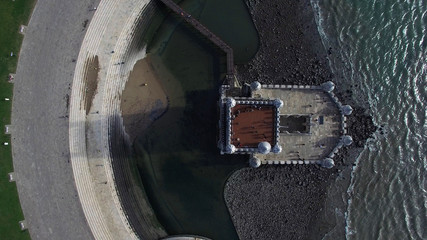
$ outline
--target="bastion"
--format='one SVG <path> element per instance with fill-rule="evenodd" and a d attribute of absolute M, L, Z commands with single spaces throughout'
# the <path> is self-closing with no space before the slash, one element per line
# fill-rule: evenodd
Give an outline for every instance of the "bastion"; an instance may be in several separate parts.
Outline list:
<path fill-rule="evenodd" d="M 352 113 L 351 106 L 341 104 L 334 94 L 334 83 L 329 81 L 318 86 L 302 85 L 263 85 L 258 82 L 247 84 L 237 89 L 228 85 L 221 86 L 219 106 L 220 110 L 219 131 L 220 131 L 218 144 L 221 154 L 246 154 L 250 155 L 249 165 L 253 167 L 258 167 L 263 164 L 318 164 L 329 169 L 334 166 L 333 157 L 342 146 L 352 144 L 352 137 L 346 134 L 346 116 Z"/>

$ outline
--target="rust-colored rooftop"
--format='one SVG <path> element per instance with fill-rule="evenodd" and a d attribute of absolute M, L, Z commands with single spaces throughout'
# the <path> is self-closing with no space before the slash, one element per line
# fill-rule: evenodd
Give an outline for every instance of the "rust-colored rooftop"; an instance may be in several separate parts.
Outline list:
<path fill-rule="evenodd" d="M 257 148 L 260 142 L 269 142 L 272 146 L 275 144 L 274 135 L 275 131 L 274 116 L 274 106 L 268 105 L 246 105 L 238 104 L 231 109 L 231 128 L 232 134 L 231 139 L 231 143 L 238 148 L 246 147 Z"/>

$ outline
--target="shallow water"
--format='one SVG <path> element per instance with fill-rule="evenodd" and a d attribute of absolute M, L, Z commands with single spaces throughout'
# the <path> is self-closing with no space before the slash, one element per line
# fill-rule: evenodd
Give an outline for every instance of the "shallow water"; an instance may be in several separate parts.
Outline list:
<path fill-rule="evenodd" d="M 351 196 L 347 216 L 347 227 L 346 231 L 348 239 L 427 239 L 427 158 L 427 129 L 426 118 L 427 90 L 426 73 L 427 69 L 426 58 L 426 47 L 427 5 L 425 1 L 397 1 L 353 0 L 349 1 L 333 0 L 319 1 L 313 0 L 312 3 L 318 16 L 318 26 L 326 48 L 332 47 L 331 66 L 338 81 L 353 86 L 353 91 L 359 104 L 368 106 L 374 121 L 381 128 L 369 142 L 359 158 L 353 174 L 352 182 L 347 194 Z"/>
<path fill-rule="evenodd" d="M 156 73 L 162 82 L 169 100 L 168 111 L 151 126 L 135 143 L 135 150 L 139 156 L 138 165 L 146 191 L 157 217 L 169 234 L 194 234 L 215 239 L 237 239 L 237 235 L 225 204 L 223 196 L 223 188 L 226 180 L 237 169 L 247 166 L 247 156 L 221 156 L 217 147 L 217 135 L 219 87 L 225 72 L 225 56 L 194 30 L 172 14 L 161 23 L 148 47 L 149 56 Z M 258 50 L 258 36 L 244 2 L 240 0 L 205 0 L 186 0 L 179 4 L 193 16 L 198 19 L 233 48 L 237 62 L 247 62 Z M 160 12 L 162 16 L 166 12 Z"/>

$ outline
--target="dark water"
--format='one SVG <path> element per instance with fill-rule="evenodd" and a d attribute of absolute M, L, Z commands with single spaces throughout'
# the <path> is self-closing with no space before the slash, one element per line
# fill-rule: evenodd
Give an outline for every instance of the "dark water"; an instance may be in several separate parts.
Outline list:
<path fill-rule="evenodd" d="M 342 77 L 343 84 L 358 85 L 356 97 L 360 104 L 368 106 L 376 124 L 382 127 L 383 134 L 379 131 L 360 155 L 353 173 L 351 186 L 348 190 L 350 204 L 347 213 L 347 239 L 427 239 L 427 126 L 426 122 L 427 86 L 426 79 L 427 75 L 426 54 L 427 1 L 419 1 L 332 0 L 321 1 L 312 0 L 312 4 L 315 8 L 319 30 L 322 35 L 325 46 L 333 48 L 333 58 L 331 67 L 336 75 Z"/>
<path fill-rule="evenodd" d="M 160 77 L 169 99 L 169 110 L 151 126 L 147 132 L 136 141 L 135 148 L 139 156 L 138 165 L 148 195 L 158 218 L 169 234 L 194 234 L 216 239 L 238 239 L 223 198 L 223 188 L 226 180 L 235 170 L 247 166 L 247 157 L 243 156 L 228 157 L 221 156 L 217 147 L 217 135 L 219 86 L 225 71 L 225 56 L 199 34 L 174 15 L 168 15 L 161 24 L 148 48 L 150 58 L 157 73 Z M 258 37 L 243 0 L 208 0 L 204 1 L 194 0 L 187 0 L 180 3 L 185 9 L 233 47 L 238 63 L 247 61 L 256 53 L 258 46 Z"/>

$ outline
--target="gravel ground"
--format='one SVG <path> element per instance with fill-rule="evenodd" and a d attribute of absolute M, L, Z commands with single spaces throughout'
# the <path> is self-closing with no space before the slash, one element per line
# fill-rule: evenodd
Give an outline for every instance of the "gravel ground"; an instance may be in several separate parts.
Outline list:
<path fill-rule="evenodd" d="M 332 169 L 324 169 L 314 165 L 308 165 L 264 166 L 258 169 L 243 169 L 238 171 L 231 176 L 225 187 L 225 199 L 240 239 L 320 239 L 335 226 L 336 222 L 330 220 L 326 212 L 326 203 L 328 191 L 332 184 L 337 183 L 337 178 L 346 179 L 340 188 L 344 193 L 348 187 L 352 165 L 354 161 L 355 152 L 360 151 L 367 140 L 376 129 L 371 118 L 362 107 L 356 106 L 352 100 L 352 89 L 338 88 L 337 95 L 342 103 L 351 104 L 354 108 L 353 114 L 348 118 L 348 130 L 355 142 L 349 149 L 345 149 L 336 155 L 336 167 Z M 334 52 L 323 47 L 316 25 L 310 1 L 280 0 L 261 1 L 257 0 L 249 0 L 247 3 L 260 36 L 260 49 L 252 61 L 245 65 L 238 67 L 238 78 L 247 82 L 258 81 L 262 83 L 302 84 L 319 84 L 330 80 L 334 81 L 334 77 L 329 67 L 328 58 Z M 339 82 L 335 81 L 336 85 L 340 86 Z"/>

